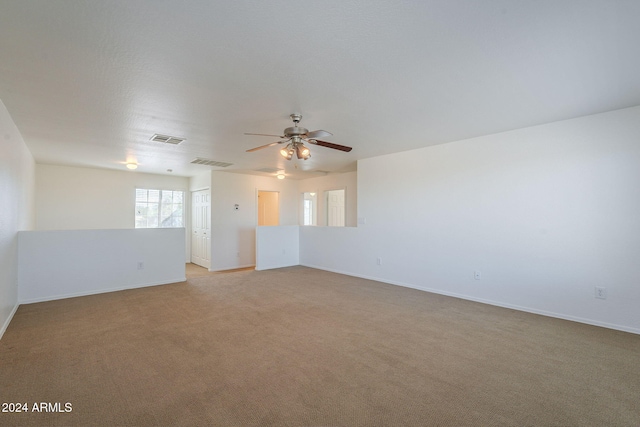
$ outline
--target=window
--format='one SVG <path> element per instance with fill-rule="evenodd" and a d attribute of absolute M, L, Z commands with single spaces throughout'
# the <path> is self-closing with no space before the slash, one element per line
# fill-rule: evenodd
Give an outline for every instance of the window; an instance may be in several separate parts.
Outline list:
<path fill-rule="evenodd" d="M 135 224 L 135 228 L 165 228 L 184 227 L 184 191 L 145 189 L 136 189 Z"/>
<path fill-rule="evenodd" d="M 312 225 L 313 223 L 313 217 L 312 213 L 313 205 L 313 201 L 311 200 L 304 200 L 304 214 L 303 225 Z"/>
<path fill-rule="evenodd" d="M 315 192 L 305 192 L 302 196 L 303 205 L 302 206 L 302 225 L 316 225 L 316 204 L 317 198 Z"/>

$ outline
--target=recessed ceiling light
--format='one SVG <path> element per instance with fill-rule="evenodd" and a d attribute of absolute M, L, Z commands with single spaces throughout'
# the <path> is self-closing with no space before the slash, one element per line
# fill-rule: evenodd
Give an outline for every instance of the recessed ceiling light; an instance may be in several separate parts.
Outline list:
<path fill-rule="evenodd" d="M 134 170 L 139 166 L 135 163 L 128 163 L 127 162 L 126 167 L 131 170 Z"/>
<path fill-rule="evenodd" d="M 285 179 L 285 175 L 281 173 L 276 175 L 277 178 L 283 180 L 281 179 Z"/>

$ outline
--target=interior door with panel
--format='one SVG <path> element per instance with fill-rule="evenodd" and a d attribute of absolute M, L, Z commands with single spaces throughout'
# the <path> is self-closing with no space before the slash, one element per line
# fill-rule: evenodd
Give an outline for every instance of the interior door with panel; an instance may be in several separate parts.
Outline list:
<path fill-rule="evenodd" d="M 327 214 L 327 226 L 334 226 L 345 227 L 345 192 L 344 188 L 339 190 L 331 190 L 326 192 Z"/>
<path fill-rule="evenodd" d="M 211 203 L 210 198 L 210 190 L 202 190 L 192 192 L 192 217 L 191 262 L 206 268 L 210 268 L 211 239 L 210 232 L 211 222 L 210 207 Z"/>

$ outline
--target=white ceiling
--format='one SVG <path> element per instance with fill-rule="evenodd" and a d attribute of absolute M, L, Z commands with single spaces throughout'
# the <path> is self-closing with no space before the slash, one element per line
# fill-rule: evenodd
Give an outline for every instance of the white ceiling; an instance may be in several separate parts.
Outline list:
<path fill-rule="evenodd" d="M 292 178 L 314 177 L 313 170 L 338 171 L 353 170 L 358 159 L 596 113 L 640 104 L 640 1 L 603 0 L 495 1 L 274 0 L 268 1 L 157 0 L 112 1 L 0 0 L 0 95 L 38 163 L 123 169 L 127 159 L 140 163 L 138 171 L 189 176 L 212 168 L 189 164 L 196 156 L 235 164 L 223 170 L 248 171 L 264 168 L 284 168 Z M 335 134 L 328 141 L 353 147 L 351 154 L 312 145 L 312 159 L 285 161 L 274 147 L 248 154 L 246 150 L 278 139 L 247 135 L 243 132 L 281 134 L 293 112 L 303 113 L 302 125 L 310 130 L 323 129 Z M 148 141 L 156 133 L 187 138 L 180 146 L 170 146 Z"/>

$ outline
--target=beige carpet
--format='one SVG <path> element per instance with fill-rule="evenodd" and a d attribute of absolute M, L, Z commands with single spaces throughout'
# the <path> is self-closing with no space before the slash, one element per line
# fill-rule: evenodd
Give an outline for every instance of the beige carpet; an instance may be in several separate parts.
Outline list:
<path fill-rule="evenodd" d="M 640 336 L 485 305 L 302 267 L 263 271 L 242 271 L 193 277 L 183 283 L 21 306 L 0 343 L 0 397 L 2 402 L 45 403 L 72 404 L 71 413 L 0 413 L 0 425 L 45 425 L 110 426 L 123 425 L 292 426 L 640 426 Z"/>

